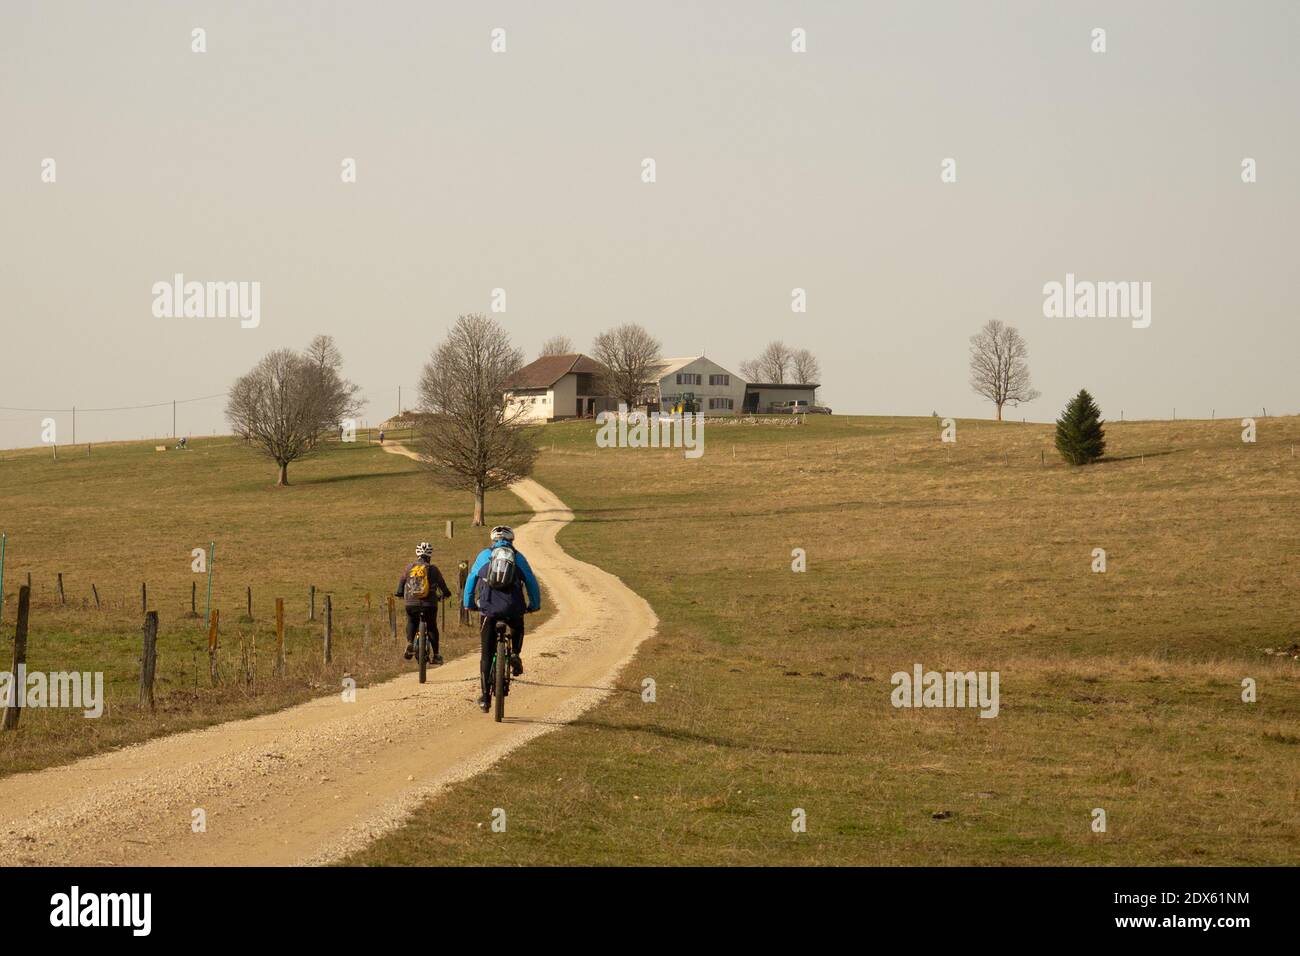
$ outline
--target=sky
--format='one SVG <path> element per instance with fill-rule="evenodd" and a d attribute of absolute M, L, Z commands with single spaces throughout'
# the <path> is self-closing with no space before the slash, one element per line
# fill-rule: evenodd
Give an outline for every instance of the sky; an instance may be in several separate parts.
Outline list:
<path fill-rule="evenodd" d="M 221 394 L 266 352 L 332 334 L 375 422 L 397 411 L 399 385 L 410 398 L 424 362 L 459 313 L 491 312 L 494 288 L 506 290 L 502 326 L 530 360 L 547 337 L 564 333 L 583 351 L 600 331 L 627 321 L 645 325 L 670 356 L 704 354 L 734 371 L 772 339 L 811 349 L 822 362 L 821 399 L 839 413 L 992 416 L 968 385 L 968 338 L 993 317 L 1023 332 L 1039 399 L 1007 415 L 1050 422 L 1080 386 L 1092 391 L 1107 418 L 1222 417 L 1300 412 L 1300 331 L 1291 297 L 1300 217 L 1300 4 L 1285 2 L 653 2 L 30 2 L 7 0 L 0 6 L 0 448 L 39 445 L 45 417 L 77 442 L 169 435 L 175 398 L 180 434 L 226 432 Z M 1043 286 L 1071 275 L 1096 282 L 1150 282 L 1150 326 L 1118 318 L 1046 318 Z M 156 315 L 154 286 L 180 273 L 189 281 L 260 283 L 259 324 L 245 329 L 237 318 Z M 806 290 L 807 312 L 791 311 L 793 289 Z M 1242 182 L 1243 159 L 1255 160 L 1256 182 Z M 356 161 L 356 182 L 343 182 L 344 160 Z M 956 182 L 941 179 L 947 158 L 956 161 Z M 494 29 L 504 30 L 505 52 L 492 51 Z M 194 52 L 194 29 L 203 29 L 207 52 Z"/>

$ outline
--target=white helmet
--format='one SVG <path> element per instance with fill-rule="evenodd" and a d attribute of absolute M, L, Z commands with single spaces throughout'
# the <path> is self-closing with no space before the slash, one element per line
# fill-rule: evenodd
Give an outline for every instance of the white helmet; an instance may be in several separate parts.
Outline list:
<path fill-rule="evenodd" d="M 495 526 L 490 533 L 490 540 L 495 543 L 500 540 L 509 542 L 513 542 L 514 538 L 514 532 L 509 526 Z"/>
<path fill-rule="evenodd" d="M 420 542 L 416 548 L 416 554 L 417 558 L 422 557 L 430 557 L 432 554 L 432 548 L 430 542 Z"/>

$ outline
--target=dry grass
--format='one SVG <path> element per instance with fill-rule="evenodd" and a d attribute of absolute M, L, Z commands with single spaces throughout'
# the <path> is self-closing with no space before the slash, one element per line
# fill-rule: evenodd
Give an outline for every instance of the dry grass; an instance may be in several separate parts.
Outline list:
<path fill-rule="evenodd" d="M 1296 611 L 1300 582 L 1300 420 L 1261 419 L 1258 444 L 1242 445 L 1237 421 L 1111 424 L 1109 461 L 1076 470 L 1053 457 L 1050 426 L 961 421 L 955 448 L 940 444 L 936 420 L 835 418 L 792 428 L 730 426 L 707 429 L 705 457 L 686 462 L 677 451 L 596 449 L 590 425 L 549 426 L 538 477 L 577 510 L 578 519 L 560 539 L 569 551 L 619 574 L 654 605 L 663 625 L 624 676 L 625 689 L 562 734 L 548 735 L 435 800 L 410 824 L 352 860 L 359 863 L 734 864 L 1284 864 L 1300 859 L 1300 663 L 1264 651 L 1300 642 Z M 983 720 L 972 710 L 902 710 L 890 706 L 890 675 L 917 663 L 934 670 L 997 670 L 1001 676 L 1001 715 Z M 651 706 L 631 691 L 645 675 L 658 680 L 658 701 Z M 497 805 L 509 812 L 508 833 L 495 835 L 485 823 Z M 1240 700 L 1244 677 L 1258 681 L 1259 703 Z M 793 548 L 807 550 L 808 572 L 791 573 Z M 791 833 L 793 809 L 807 810 L 808 833 Z M 1107 550 L 1107 573 L 1089 570 L 1095 546 Z M 1096 806 L 1108 812 L 1106 834 L 1089 829 Z"/>
<path fill-rule="evenodd" d="M 470 498 L 436 491 L 411 461 L 363 444 L 328 444 L 319 455 L 290 467 L 290 487 L 274 488 L 275 468 L 231 438 L 197 439 L 189 451 L 156 453 L 151 442 L 95 446 L 89 459 L 62 450 L 56 463 L 48 450 L 6 451 L 0 464 L 0 529 L 8 533 L 1 669 L 9 670 L 18 588 L 31 573 L 33 592 L 28 659 L 28 671 L 103 671 L 108 704 L 103 718 L 86 720 L 78 710 L 25 709 L 17 733 L 0 734 L 0 774 L 41 767 L 168 733 L 261 713 L 339 690 L 346 674 L 362 685 L 411 669 L 388 630 L 385 600 L 421 538 L 434 543 L 436 562 L 454 586 L 457 560 L 477 552 L 485 536 L 469 527 Z M 189 614 L 192 582 L 198 583 L 198 614 L 205 614 L 206 578 L 191 571 L 191 549 L 216 541 L 213 607 L 220 610 L 219 685 L 210 685 L 206 626 Z M 149 607 L 160 612 L 155 714 L 137 707 L 142 621 L 140 582 L 148 583 Z M 453 657 L 478 647 L 471 629 L 457 627 L 450 607 L 442 654 Z M 275 674 L 274 598 L 285 598 L 287 673 Z M 499 520 L 524 520 L 516 497 L 503 493 L 488 500 Z M 332 664 L 322 663 L 325 594 L 331 594 L 334 624 Z M 317 621 L 309 621 L 309 586 L 317 585 Z M 457 538 L 447 541 L 443 529 L 448 518 L 457 521 Z M 253 620 L 245 620 L 248 586 L 254 591 Z M 66 604 L 60 602 L 55 582 L 64 575 Z M 102 597 L 96 609 L 92 584 Z"/>

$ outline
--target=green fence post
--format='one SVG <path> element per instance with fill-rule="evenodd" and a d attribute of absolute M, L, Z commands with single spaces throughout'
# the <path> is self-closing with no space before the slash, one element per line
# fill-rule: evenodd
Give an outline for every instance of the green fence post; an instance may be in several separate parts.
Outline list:
<path fill-rule="evenodd" d="M 6 533 L 0 533 L 0 624 L 3 620 L 4 592 L 3 588 L 4 576 L 4 568 L 5 552 L 7 537 Z"/>

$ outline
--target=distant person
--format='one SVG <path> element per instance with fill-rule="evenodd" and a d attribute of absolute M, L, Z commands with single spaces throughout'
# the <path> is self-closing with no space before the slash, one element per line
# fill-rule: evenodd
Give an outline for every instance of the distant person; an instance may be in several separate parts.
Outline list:
<path fill-rule="evenodd" d="M 469 572 L 462 591 L 462 606 L 467 609 L 477 609 L 482 616 L 480 629 L 481 647 L 480 671 L 481 693 L 478 704 L 483 713 L 489 710 L 488 693 L 495 642 L 495 622 L 502 619 L 508 627 L 512 648 L 509 662 L 513 676 L 518 677 L 524 672 L 521 656 L 524 633 L 524 614 L 540 610 L 541 596 L 537 580 L 523 554 L 514 548 L 514 532 L 508 526 L 496 526 L 490 532 L 491 546 L 480 552 Z"/>
<path fill-rule="evenodd" d="M 380 429 L 378 433 L 379 444 L 383 445 L 385 436 L 384 430 Z"/>
<path fill-rule="evenodd" d="M 429 662 L 439 666 L 444 662 L 439 653 L 439 636 L 436 611 L 440 598 L 452 595 L 438 568 L 431 563 L 432 547 L 428 542 L 421 542 L 416 549 L 416 561 L 409 565 L 398 582 L 395 596 L 403 598 L 407 615 L 406 634 L 408 642 L 404 656 L 408 660 L 413 659 L 415 654 L 414 641 L 421 622 L 425 623 L 429 639 Z"/>
<path fill-rule="evenodd" d="M 178 441 L 176 447 L 178 449 L 187 449 L 187 437 L 181 437 Z"/>

